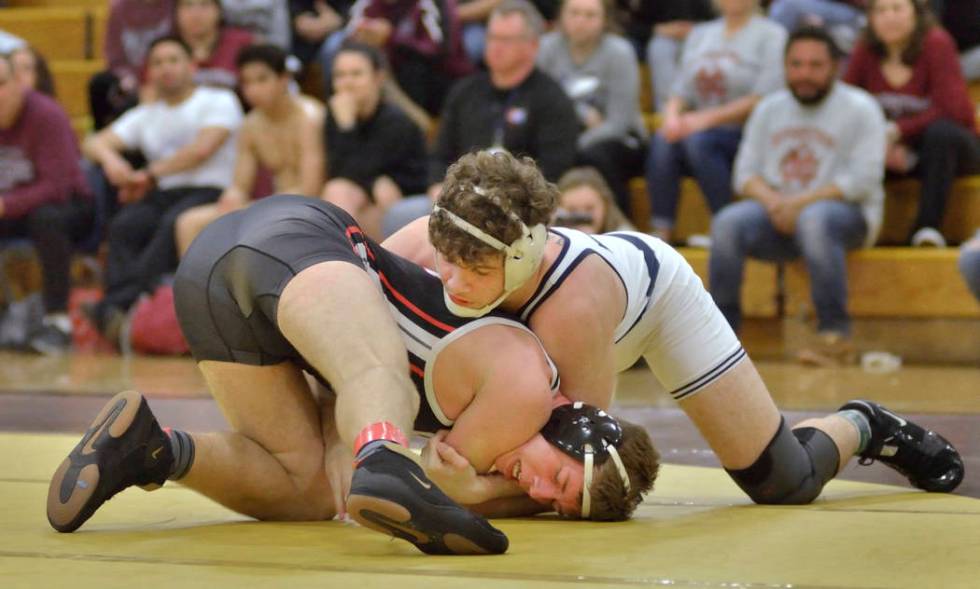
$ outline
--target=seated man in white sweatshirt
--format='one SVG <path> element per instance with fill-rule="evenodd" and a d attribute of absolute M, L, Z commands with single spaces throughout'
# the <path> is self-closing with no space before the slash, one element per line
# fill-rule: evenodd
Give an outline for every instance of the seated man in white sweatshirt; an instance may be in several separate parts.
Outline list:
<path fill-rule="evenodd" d="M 756 108 L 747 123 L 735 164 L 734 189 L 745 198 L 723 208 L 713 221 L 709 272 L 711 294 L 733 328 L 738 329 L 741 317 L 739 297 L 745 257 L 777 262 L 803 257 L 809 273 L 818 332 L 814 347 L 800 351 L 800 361 L 822 365 L 852 362 L 857 357 L 850 341 L 850 318 L 847 312 L 846 250 L 874 244 L 883 215 L 883 167 L 887 125 L 879 107 L 868 93 L 836 80 L 839 53 L 832 39 L 822 28 L 805 27 L 790 35 L 785 48 L 785 75 L 787 88 L 768 96 Z"/>

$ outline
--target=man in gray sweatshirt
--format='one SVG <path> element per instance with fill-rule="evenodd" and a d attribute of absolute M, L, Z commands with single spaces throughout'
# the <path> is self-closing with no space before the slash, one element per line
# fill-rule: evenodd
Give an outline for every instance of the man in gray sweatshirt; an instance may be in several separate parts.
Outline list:
<path fill-rule="evenodd" d="M 849 340 L 850 320 L 846 308 L 847 297 L 845 251 L 875 242 L 881 223 L 883 208 L 883 164 L 886 141 L 886 122 L 880 109 L 868 93 L 835 80 L 839 53 L 831 37 L 822 29 L 809 27 L 797 30 L 788 40 L 784 54 L 787 88 L 768 96 L 756 108 L 748 121 L 736 160 L 732 187 L 746 198 L 722 209 L 712 223 L 712 252 L 709 264 L 711 294 L 731 325 L 737 330 L 741 319 L 739 296 L 745 256 L 775 262 L 803 257 L 809 273 L 819 332 L 816 347 L 801 354 L 802 361 L 826 365 L 852 361 L 856 356 Z"/>

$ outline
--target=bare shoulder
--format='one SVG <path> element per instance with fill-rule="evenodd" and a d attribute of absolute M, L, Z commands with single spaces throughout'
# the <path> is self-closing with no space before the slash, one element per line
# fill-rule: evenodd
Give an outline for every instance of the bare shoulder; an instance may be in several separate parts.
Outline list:
<path fill-rule="evenodd" d="M 315 98 L 305 95 L 300 95 L 295 98 L 300 106 L 304 116 L 308 121 L 321 124 L 325 117 L 326 111 L 325 105 Z"/>
<path fill-rule="evenodd" d="M 614 326 L 619 322 L 625 312 L 626 298 L 625 287 L 617 274 L 606 262 L 596 255 L 589 255 L 572 272 L 567 275 L 562 283 L 535 312 L 535 317 L 541 319 L 552 319 L 557 323 L 569 324 L 568 318 L 588 316 L 599 319 Z"/>

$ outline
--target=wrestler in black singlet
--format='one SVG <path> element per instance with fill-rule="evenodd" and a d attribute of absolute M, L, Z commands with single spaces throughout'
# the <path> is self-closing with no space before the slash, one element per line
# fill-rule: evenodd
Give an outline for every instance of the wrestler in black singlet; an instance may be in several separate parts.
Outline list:
<path fill-rule="evenodd" d="M 180 263 L 174 286 L 175 303 L 178 317 L 194 358 L 255 365 L 269 365 L 291 360 L 329 386 L 282 334 L 277 325 L 277 307 L 281 293 L 291 278 L 307 267 L 326 261 L 345 261 L 362 268 L 378 281 L 409 350 L 411 376 L 422 401 L 415 425 L 416 431 L 433 432 L 446 427 L 436 416 L 425 394 L 424 373 L 434 342 L 473 320 L 455 316 L 445 307 L 440 279 L 426 270 L 390 252 L 363 235 L 355 220 L 345 211 L 329 203 L 305 197 L 284 195 L 267 197 L 242 210 L 225 215 L 209 225 L 193 243 Z"/>

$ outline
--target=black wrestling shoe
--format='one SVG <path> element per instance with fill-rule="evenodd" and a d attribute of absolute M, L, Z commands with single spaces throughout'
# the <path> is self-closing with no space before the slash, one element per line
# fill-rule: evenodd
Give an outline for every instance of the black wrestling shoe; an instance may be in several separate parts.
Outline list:
<path fill-rule="evenodd" d="M 501 554 L 507 551 L 509 543 L 507 536 L 489 524 L 487 520 L 457 504 L 433 484 L 407 450 L 392 444 L 381 446 L 359 461 L 353 473 L 351 488 L 346 505 L 348 513 L 361 525 L 412 543 L 420 550 L 428 554 L 454 555 Z"/>
<path fill-rule="evenodd" d="M 143 486 L 149 490 L 159 487 L 166 481 L 174 461 L 169 439 L 161 429 L 142 395 L 134 390 L 117 394 L 105 405 L 79 442 L 58 468 L 50 483 L 47 502 L 47 516 L 51 525 L 59 532 L 72 532 L 84 523 L 106 501 L 125 488 L 135 485 Z"/>
<path fill-rule="evenodd" d="M 927 430 L 889 411 L 877 403 L 865 400 L 853 400 L 842 406 L 840 410 L 855 409 L 867 417 L 871 426 L 872 435 L 866 449 L 860 455 L 860 463 L 866 465 L 876 460 L 885 464 L 907 477 L 913 486 L 931 492 L 952 492 L 964 478 L 964 465 L 958 451 L 945 439 L 937 433 Z"/>

